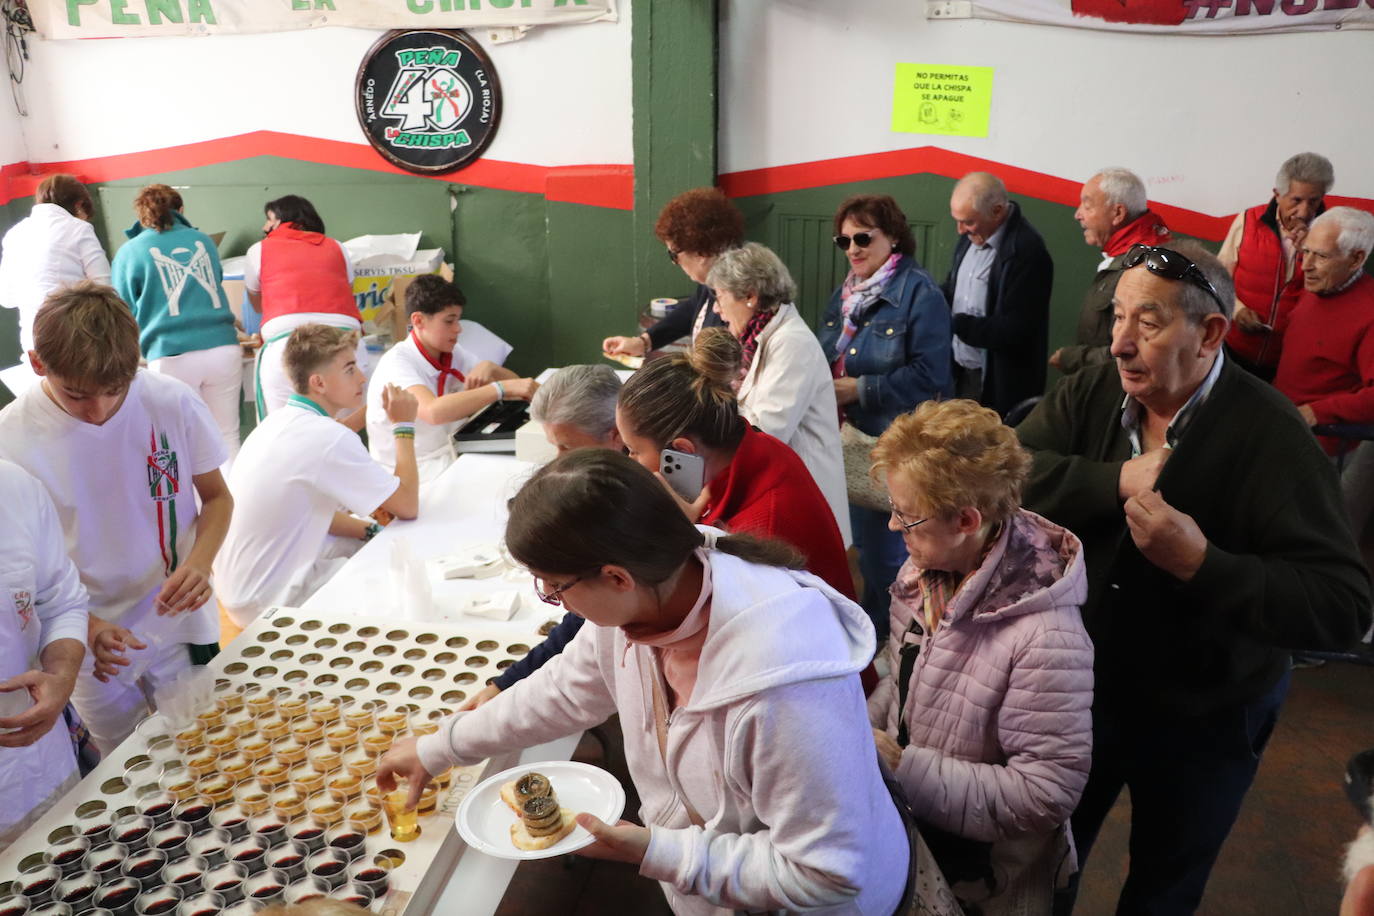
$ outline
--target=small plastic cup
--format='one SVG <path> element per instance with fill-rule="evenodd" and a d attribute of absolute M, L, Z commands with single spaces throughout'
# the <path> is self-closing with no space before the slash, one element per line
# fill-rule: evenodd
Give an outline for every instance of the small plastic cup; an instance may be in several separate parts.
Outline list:
<path fill-rule="evenodd" d="M 302 745 L 311 745 L 322 738 L 324 730 L 324 724 L 310 717 L 293 720 L 290 726 L 290 732 Z"/>
<path fill-rule="evenodd" d="M 27 916 L 32 905 L 29 899 L 21 894 L 7 894 L 0 897 L 0 916 Z"/>
<path fill-rule="evenodd" d="M 209 817 L 215 806 L 215 801 L 207 795 L 192 795 L 176 805 L 173 810 L 173 817 L 175 821 L 185 824 L 193 831 L 201 829 L 207 824 Z"/>
<path fill-rule="evenodd" d="M 306 760 L 319 772 L 327 774 L 342 768 L 343 754 L 327 745 L 316 745 L 309 750 Z"/>
<path fill-rule="evenodd" d="M 203 777 L 209 774 L 219 771 L 219 753 L 208 745 L 202 745 L 185 753 L 184 758 L 187 765 L 198 777 Z"/>
<path fill-rule="evenodd" d="M 249 813 L 237 804 L 220 805 L 212 812 L 209 822 L 210 827 L 215 830 L 222 830 L 228 833 L 232 839 L 237 839 L 247 834 Z"/>
<path fill-rule="evenodd" d="M 366 840 L 366 832 L 351 824 L 340 824 L 330 829 L 326 834 L 326 846 L 341 851 L 351 860 L 358 858 L 365 852 Z"/>
<path fill-rule="evenodd" d="M 378 757 L 362 748 L 358 748 L 344 755 L 343 763 L 344 768 L 364 778 L 375 775 L 378 764 Z"/>
<path fill-rule="evenodd" d="M 344 704 L 339 697 L 321 697 L 309 706 L 309 718 L 322 725 L 327 725 L 338 720 L 342 715 Z"/>
<path fill-rule="evenodd" d="M 254 769 L 254 760 L 241 752 L 234 752 L 219 758 L 218 773 L 226 776 L 234 782 L 239 782 L 251 777 Z"/>
<path fill-rule="evenodd" d="M 279 739 L 271 746 L 272 754 L 274 758 L 281 762 L 291 766 L 297 765 L 305 760 L 310 749 L 308 743 L 303 742 L 293 734 Z"/>
<path fill-rule="evenodd" d="M 198 722 L 180 728 L 173 736 L 174 744 L 185 753 L 204 744 L 205 727 Z"/>
<path fill-rule="evenodd" d="M 294 782 L 294 775 L 297 771 L 293 770 L 293 780 L 274 789 L 271 798 L 271 810 L 279 817 L 285 820 L 289 820 L 297 818 L 304 814 L 309 793 L 304 787 Z"/>
<path fill-rule="evenodd" d="M 235 902 L 242 898 L 242 886 L 249 876 L 248 868 L 239 863 L 228 862 L 213 867 L 203 876 L 202 885 L 205 891 L 217 894 L 224 900 L 226 904 Z"/>
<path fill-rule="evenodd" d="M 294 766 L 288 775 L 287 786 L 277 787 L 280 788 L 294 787 L 302 793 L 311 794 L 322 791 L 325 785 L 326 776 L 307 762 Z"/>
<path fill-rule="evenodd" d="M 184 892 L 180 887 L 163 885 L 150 890 L 146 890 L 135 899 L 134 910 L 136 916 L 167 916 L 173 914 L 184 898 Z"/>
<path fill-rule="evenodd" d="M 160 735 L 150 740 L 146 745 L 146 752 L 149 757 L 156 762 L 163 763 L 170 760 L 179 758 L 182 754 L 181 749 L 177 747 L 172 737 L 167 735 Z"/>
<path fill-rule="evenodd" d="M 341 889 L 335 891 L 335 898 L 365 909 L 370 909 L 375 898 L 371 890 L 365 885 L 349 882 Z"/>
<path fill-rule="evenodd" d="M 286 828 L 290 820 L 282 818 L 274 813 L 269 813 L 251 818 L 249 822 L 249 832 L 270 848 L 286 838 Z"/>
<path fill-rule="evenodd" d="M 344 821 L 356 827 L 367 834 L 374 834 L 380 829 L 383 819 L 383 812 L 380 804 L 368 799 L 362 799 L 349 804 L 344 811 Z"/>
<path fill-rule="evenodd" d="M 343 819 L 344 801 L 327 792 L 318 792 L 311 795 L 306 803 L 307 816 L 326 824 L 331 825 L 337 824 Z"/>
<path fill-rule="evenodd" d="M 325 742 L 328 747 L 341 753 L 355 745 L 358 739 L 359 731 L 352 726 L 342 722 L 336 722 L 327 728 L 324 735 Z"/>
<path fill-rule="evenodd" d="M 21 871 L 18 881 L 21 892 L 36 906 L 52 899 L 52 893 L 62 876 L 60 868 L 48 861 L 40 860 Z"/>
<path fill-rule="evenodd" d="M 241 736 L 239 744 L 239 753 L 249 761 L 257 761 L 270 756 L 274 740 L 256 729 Z"/>
<path fill-rule="evenodd" d="M 194 834 L 186 845 L 188 854 L 202 859 L 206 862 L 208 867 L 214 867 L 226 861 L 228 847 L 235 841 L 228 829 L 205 829 Z"/>
<path fill-rule="evenodd" d="M 156 825 L 152 817 L 135 812 L 118 818 L 111 827 L 111 839 L 125 848 L 125 852 L 142 848 L 146 845 L 148 837 Z"/>
<path fill-rule="evenodd" d="M 347 870 L 351 860 L 341 851 L 331 847 L 326 847 L 308 857 L 306 864 L 306 870 L 309 875 L 326 883 L 333 889 L 343 886 L 347 880 Z"/>
<path fill-rule="evenodd" d="M 47 861 L 58 868 L 63 876 L 75 873 L 83 870 L 86 855 L 92 844 L 90 839 L 78 833 L 52 845 L 43 855 Z"/>
<path fill-rule="evenodd" d="M 101 881 L 95 873 L 84 869 L 65 876 L 58 884 L 53 893 L 54 899 L 70 906 L 75 910 L 82 911 L 92 908 L 91 902 Z"/>
<path fill-rule="evenodd" d="M 250 900 L 261 906 L 265 906 L 280 900 L 287 886 L 291 883 L 291 879 L 281 871 L 268 868 L 254 874 L 245 882 L 245 899 Z"/>
<path fill-rule="evenodd" d="M 269 757 L 257 762 L 253 772 L 255 777 L 262 782 L 272 787 L 282 784 L 287 780 L 291 765 L 273 757 Z"/>
<path fill-rule="evenodd" d="M 73 916 L 73 909 L 69 905 L 56 901 L 50 901 L 41 905 L 37 905 L 30 911 L 29 916 Z"/>
<path fill-rule="evenodd" d="M 150 848 L 163 852 L 170 859 L 178 858 L 184 854 L 185 846 L 193 831 L 189 824 L 177 820 L 173 820 L 153 830 L 148 840 Z"/>
<path fill-rule="evenodd" d="M 359 741 L 366 752 L 375 756 L 379 756 L 390 750 L 395 738 L 395 734 L 378 728 L 360 734 Z"/>
<path fill-rule="evenodd" d="M 259 719 L 275 714 L 277 708 L 276 697 L 271 691 L 261 689 L 245 695 L 244 705 L 252 714 L 254 718 Z"/>
<path fill-rule="evenodd" d="M 189 888 L 193 888 L 192 892 L 200 891 L 202 884 L 202 880 L 209 867 L 205 859 L 197 856 L 186 855 L 172 861 L 165 866 L 162 872 L 162 880 L 165 885 L 173 885 L 180 888 L 185 892 Z"/>
<path fill-rule="evenodd" d="M 86 859 L 86 868 L 96 874 L 102 882 L 119 875 L 123 862 L 129 854 L 129 848 L 123 844 L 115 842 L 92 848 L 88 853 Z"/>
<path fill-rule="evenodd" d="M 132 913 L 134 901 L 143 890 L 139 880 L 125 876 L 117 876 L 103 884 L 97 889 L 94 899 L 96 905 L 120 916 Z"/>
<path fill-rule="evenodd" d="M 155 825 L 161 825 L 170 821 L 177 799 L 171 792 L 157 787 L 139 797 L 135 806 L 136 812 L 151 819 Z"/>
<path fill-rule="evenodd" d="M 224 898 L 218 894 L 203 891 L 183 899 L 176 911 L 176 916 L 219 916 L 225 904 Z"/>
<path fill-rule="evenodd" d="M 410 718 L 410 711 L 402 706 L 394 706 L 376 711 L 376 722 L 379 729 L 392 735 L 403 731 L 407 728 Z"/>
<path fill-rule="evenodd" d="M 307 696 L 296 694 L 282 695 L 277 698 L 277 712 L 284 719 L 291 721 L 307 715 L 310 702 Z"/>
<path fill-rule="evenodd" d="M 196 787 L 198 793 L 207 798 L 216 806 L 229 803 L 233 800 L 235 786 L 239 780 L 226 773 L 220 772 L 201 777 L 197 782 Z"/>
<path fill-rule="evenodd" d="M 121 869 L 122 876 L 138 881 L 143 890 L 148 890 L 160 883 L 160 875 L 168 860 L 166 853 L 156 849 L 145 849 L 131 855 L 125 862 Z"/>
<path fill-rule="evenodd" d="M 274 741 L 290 733 L 290 722 L 274 712 L 272 715 L 256 719 L 257 732 L 267 738 Z"/>
<path fill-rule="evenodd" d="M 239 784 L 235 788 L 235 799 L 239 808 L 250 815 L 262 814 L 270 809 L 272 793 L 275 787 L 260 779 L 253 779 Z"/>
<path fill-rule="evenodd" d="M 301 844 L 310 852 L 315 852 L 325 847 L 325 836 L 328 826 L 308 817 L 295 820 L 288 824 L 284 835 L 291 841 Z"/>
<path fill-rule="evenodd" d="M 269 869 L 275 869 L 284 874 L 293 882 L 305 876 L 305 862 L 313 852 L 303 843 L 285 839 L 269 849 L 266 856 L 266 863 Z"/>
<path fill-rule="evenodd" d="M 157 781 L 160 787 L 170 792 L 180 800 L 191 797 L 195 790 L 196 775 L 185 762 L 177 761 L 171 761 L 163 766 L 163 770 Z"/>
<path fill-rule="evenodd" d="M 339 770 L 329 775 L 325 784 L 328 792 L 342 803 L 346 803 L 360 796 L 365 782 L 364 778 L 346 770 Z"/>
<path fill-rule="evenodd" d="M 385 896 L 389 886 L 390 867 L 365 856 L 355 858 L 347 872 L 350 883 L 367 886 L 372 892 L 375 898 Z"/>
<path fill-rule="evenodd" d="M 89 840 L 92 845 L 99 845 L 108 841 L 111 828 L 115 818 L 114 813 L 101 804 L 83 811 L 84 805 L 78 807 L 75 831 Z"/>
<path fill-rule="evenodd" d="M 242 866 L 250 875 L 265 868 L 265 855 L 269 845 L 258 837 L 253 835 L 249 835 L 231 845 L 228 850 L 228 858 L 229 862 Z"/>
<path fill-rule="evenodd" d="M 315 899 L 328 897 L 331 891 L 329 884 L 321 879 L 308 876 L 291 883 L 283 894 L 283 902 L 287 904 L 296 904 Z"/>
<path fill-rule="evenodd" d="M 205 730 L 204 743 L 218 750 L 221 755 L 228 753 L 235 747 L 240 736 L 240 728 L 232 725 L 222 725 Z"/>

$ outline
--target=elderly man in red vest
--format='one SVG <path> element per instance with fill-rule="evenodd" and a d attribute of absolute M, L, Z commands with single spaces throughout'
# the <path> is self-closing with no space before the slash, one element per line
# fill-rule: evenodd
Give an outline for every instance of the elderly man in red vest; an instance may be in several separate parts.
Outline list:
<path fill-rule="evenodd" d="M 1238 213 L 1217 256 L 1233 277 L 1236 290 L 1235 315 L 1226 343 L 1237 363 L 1265 380 L 1272 380 L 1279 360 L 1280 339 L 1274 330 L 1294 307 L 1305 286 L 1300 252 L 1311 222 L 1324 211 L 1324 197 L 1335 181 L 1331 162 L 1317 153 L 1305 152 L 1293 156 L 1283 163 L 1276 177 L 1272 200 Z"/>
<path fill-rule="evenodd" d="M 1171 238 L 1170 231 L 1161 218 L 1148 208 L 1146 188 L 1138 176 L 1125 168 L 1105 168 L 1083 185 L 1079 206 L 1073 215 L 1082 228 L 1085 243 L 1101 249 L 1102 257 L 1093 280 L 1084 297 L 1075 343 L 1055 350 L 1048 361 L 1050 366 L 1069 375 L 1089 366 L 1111 362 L 1110 348 L 1113 320 L 1112 301 L 1120 274 L 1122 257 L 1136 244 L 1155 246 L 1167 244 Z"/>
<path fill-rule="evenodd" d="M 1305 291 L 1278 328 L 1283 340 L 1274 385 L 1292 400 L 1310 425 L 1338 423 L 1374 424 L 1374 278 L 1362 270 L 1374 243 L 1374 215 L 1351 207 L 1335 207 L 1314 220 L 1301 248 Z M 1330 454 L 1338 450 L 1338 440 L 1323 442 Z"/>

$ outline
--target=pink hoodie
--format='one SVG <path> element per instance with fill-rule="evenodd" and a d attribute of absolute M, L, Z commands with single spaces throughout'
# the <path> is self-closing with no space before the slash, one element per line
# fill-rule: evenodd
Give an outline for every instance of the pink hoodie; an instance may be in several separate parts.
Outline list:
<path fill-rule="evenodd" d="M 905 833 L 880 775 L 858 674 L 868 663 L 875 642 L 871 625 L 860 608 L 811 574 L 755 565 L 712 549 L 709 556 L 713 586 L 707 634 L 689 699 L 670 714 L 667 729 L 667 766 L 660 753 L 652 716 L 652 678 L 663 678 L 652 647 L 629 643 L 619 629 L 585 625 L 560 656 L 476 710 L 457 715 L 417 744 L 421 762 L 431 772 L 575 733 L 620 713 L 629 770 L 642 799 L 641 817 L 652 833 L 640 874 L 660 881 L 676 914 L 703 914 L 778 910 L 886 916 L 895 910 L 905 886 L 909 856 Z M 706 828 L 691 826 L 683 798 L 701 815 Z"/>
<path fill-rule="evenodd" d="M 1074 534 L 1027 510 L 1015 513 L 982 563 L 952 597 L 934 636 L 925 632 L 916 568 L 907 561 L 892 588 L 889 675 L 868 700 L 872 723 L 896 739 L 900 715 L 907 722 L 909 738 L 896 772 L 919 821 L 957 836 L 987 844 L 988 871 L 971 884 L 946 874 L 957 897 L 978 903 L 984 912 L 1047 913 L 1055 872 L 1076 870 L 1067 828 L 1088 776 L 1092 738 L 1093 650 L 1079 613 L 1087 588 L 1081 544 Z M 918 616 L 922 633 L 913 637 L 922 644 L 912 674 L 904 711 L 898 709 L 897 679 L 903 635 Z"/>

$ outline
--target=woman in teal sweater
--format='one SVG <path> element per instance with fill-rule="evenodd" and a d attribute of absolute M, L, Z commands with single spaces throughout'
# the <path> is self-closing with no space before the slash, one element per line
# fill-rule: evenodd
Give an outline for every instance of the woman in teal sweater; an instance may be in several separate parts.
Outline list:
<path fill-rule="evenodd" d="M 129 305 L 139 325 L 141 350 L 151 370 L 177 378 L 191 386 L 208 406 L 219 427 L 232 460 L 239 448 L 239 405 L 241 401 L 242 360 L 234 316 L 221 285 L 222 268 L 215 244 L 208 236 L 191 226 L 182 214 L 183 202 L 179 192 L 162 183 L 146 186 L 133 201 L 138 220 L 126 233 L 129 239 L 116 253 L 112 266 L 112 286 Z"/>

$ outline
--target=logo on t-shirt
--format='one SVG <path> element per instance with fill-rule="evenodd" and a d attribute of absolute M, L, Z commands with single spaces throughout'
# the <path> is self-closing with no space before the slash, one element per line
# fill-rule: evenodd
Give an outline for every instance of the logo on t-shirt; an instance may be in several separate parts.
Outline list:
<path fill-rule="evenodd" d="M 168 313 L 174 317 L 180 314 L 180 297 L 189 282 L 194 281 L 208 293 L 216 310 L 223 307 L 220 297 L 219 285 L 214 274 L 214 265 L 203 242 L 196 240 L 194 254 L 190 249 L 178 247 L 165 254 L 155 246 L 149 247 L 168 305 Z"/>
<path fill-rule="evenodd" d="M 179 561 L 177 550 L 178 522 L 175 499 L 179 492 L 179 469 L 177 452 L 171 448 L 166 432 L 160 433 L 153 426 L 150 430 L 150 451 L 147 457 L 147 480 L 151 499 L 156 507 L 159 545 L 164 562 L 165 571 L 168 575 L 177 568 Z"/>
<path fill-rule="evenodd" d="M 34 618 L 33 602 L 31 592 L 25 589 L 14 589 L 11 593 L 17 615 L 19 619 L 19 628 L 21 632 L 27 628 Z"/>

